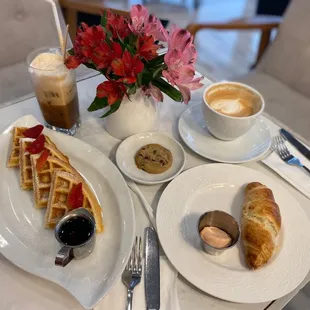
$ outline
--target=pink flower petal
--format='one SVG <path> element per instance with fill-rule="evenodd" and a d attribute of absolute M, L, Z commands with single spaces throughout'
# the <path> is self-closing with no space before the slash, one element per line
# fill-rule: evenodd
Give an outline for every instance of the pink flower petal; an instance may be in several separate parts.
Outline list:
<path fill-rule="evenodd" d="M 155 40 L 166 42 L 168 37 L 168 33 L 167 32 L 162 25 L 161 21 L 154 16 L 150 15 L 147 23 L 144 28 L 144 33 L 147 35 L 151 35 L 153 36 Z"/>
<path fill-rule="evenodd" d="M 197 57 L 197 53 L 196 49 L 192 43 L 183 50 L 181 61 L 185 63 L 190 63 L 194 64 L 196 61 Z"/>
<path fill-rule="evenodd" d="M 169 51 L 165 54 L 164 59 L 164 61 L 168 67 L 169 70 L 172 70 L 177 69 L 177 68 L 182 66 L 182 64 L 180 62 L 182 56 L 182 52 L 178 50 L 174 49 L 174 50 Z"/>
<path fill-rule="evenodd" d="M 189 88 L 185 87 L 187 86 L 177 84 L 177 86 L 179 89 L 182 95 L 184 103 L 187 104 L 188 104 L 189 101 L 191 97 L 191 94 Z"/>
<path fill-rule="evenodd" d="M 173 25 L 171 32 L 170 38 L 168 41 L 168 48 L 171 49 L 178 49 L 182 51 L 184 51 L 186 47 L 193 43 L 193 38 L 191 35 L 187 30 L 176 27 L 178 26 Z"/>
<path fill-rule="evenodd" d="M 194 77 L 195 73 L 194 67 L 190 65 L 189 65 L 178 68 L 177 72 L 178 74 L 178 81 L 182 83 L 183 85 L 183 83 L 192 81 L 193 77 Z"/>
<path fill-rule="evenodd" d="M 159 102 L 163 102 L 163 94 L 160 90 L 160 89 L 151 84 L 150 82 L 149 87 L 145 92 L 147 95 L 151 95 L 155 100 Z"/>
<path fill-rule="evenodd" d="M 195 90 L 200 88 L 205 84 L 203 84 L 199 82 L 205 78 L 203 76 L 192 80 L 191 82 L 183 84 L 183 85 L 187 85 L 185 86 L 187 87 L 191 90 Z"/>
<path fill-rule="evenodd" d="M 187 84 L 181 84 L 183 85 L 190 89 L 191 90 L 196 90 L 204 86 L 204 84 L 200 83 L 189 83 Z"/>
<path fill-rule="evenodd" d="M 132 31 L 138 32 L 138 33 L 142 31 L 144 25 L 149 17 L 149 13 L 147 8 L 143 6 L 139 5 L 133 5 L 130 12 L 131 20 L 132 23 L 129 26 Z"/>
<path fill-rule="evenodd" d="M 169 71 L 166 70 L 162 71 L 162 73 L 163 77 L 167 79 L 167 81 L 173 85 L 175 85 L 175 80 L 177 80 L 177 78 L 172 75 Z"/>

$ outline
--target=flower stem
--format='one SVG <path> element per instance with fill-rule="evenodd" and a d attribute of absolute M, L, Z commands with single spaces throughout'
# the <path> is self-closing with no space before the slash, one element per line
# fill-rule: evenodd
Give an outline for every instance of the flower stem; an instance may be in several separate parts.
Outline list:
<path fill-rule="evenodd" d="M 178 102 L 180 102 L 183 100 L 181 92 L 172 86 L 167 82 L 161 78 L 157 79 L 154 79 L 152 82 L 153 85 L 159 88 L 159 89 L 170 97 L 174 100 Z"/>

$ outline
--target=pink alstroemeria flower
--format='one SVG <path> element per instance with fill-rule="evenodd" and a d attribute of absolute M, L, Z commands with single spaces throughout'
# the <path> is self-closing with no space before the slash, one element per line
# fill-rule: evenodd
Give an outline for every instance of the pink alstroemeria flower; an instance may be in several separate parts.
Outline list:
<path fill-rule="evenodd" d="M 183 54 L 184 59 L 187 59 L 188 63 L 195 63 L 196 61 L 197 56 L 197 52 L 193 43 L 193 38 L 189 31 L 179 28 L 178 29 L 176 25 L 173 25 L 171 31 L 171 35 L 167 38 L 168 44 L 168 50 L 177 50 L 182 51 L 184 55 Z"/>
<path fill-rule="evenodd" d="M 150 83 L 148 87 L 143 89 L 144 94 L 148 96 L 152 96 L 155 100 L 155 101 L 159 102 L 163 102 L 163 94 L 160 90 L 160 89 L 156 87 L 151 83 Z"/>
<path fill-rule="evenodd" d="M 149 17 L 149 13 L 147 8 L 143 6 L 139 5 L 133 5 L 130 12 L 131 22 L 131 23 L 129 26 L 129 27 L 133 32 L 140 33 L 143 31 L 144 25 L 145 24 L 146 24 Z"/>
<path fill-rule="evenodd" d="M 153 36 L 155 40 L 163 41 L 167 41 L 168 34 L 162 25 L 159 19 L 149 14 L 149 12 L 147 8 L 143 6 L 139 5 L 133 5 L 130 12 L 131 22 L 128 26 L 129 26 L 130 30 L 137 34 L 144 34 L 148 36 L 151 35 Z"/>
<path fill-rule="evenodd" d="M 193 43 L 193 38 L 189 31 L 185 30 L 187 29 L 178 28 L 176 25 L 172 25 L 171 32 L 170 30 L 170 35 L 168 38 L 168 45 L 169 49 L 175 49 L 184 50 L 184 48 L 188 45 Z"/>
<path fill-rule="evenodd" d="M 160 20 L 154 16 L 152 15 L 150 15 L 148 19 L 148 23 L 145 25 L 144 32 L 147 35 L 151 35 L 155 38 L 154 39 L 159 41 L 166 42 L 167 41 L 168 33 L 164 28 Z"/>
<path fill-rule="evenodd" d="M 188 103 L 190 99 L 190 90 L 194 90 L 198 89 L 204 85 L 200 82 L 204 77 L 194 78 L 195 74 L 195 70 L 194 65 L 196 61 L 197 55 L 196 49 L 193 44 L 193 40 L 190 34 L 187 30 L 177 28 L 174 26 L 168 39 L 168 51 L 164 57 L 164 61 L 167 66 L 167 70 L 162 71 L 163 76 L 167 79 L 169 83 L 178 87 L 182 95 L 184 103 Z"/>

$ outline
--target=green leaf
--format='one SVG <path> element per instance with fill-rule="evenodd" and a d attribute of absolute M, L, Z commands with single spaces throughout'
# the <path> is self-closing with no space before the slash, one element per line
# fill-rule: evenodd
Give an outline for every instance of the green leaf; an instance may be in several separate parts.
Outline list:
<path fill-rule="evenodd" d="M 108 102 L 107 97 L 103 98 L 101 98 L 95 97 L 95 98 L 91 104 L 88 108 L 88 111 L 91 112 L 101 109 L 102 109 L 108 106 Z"/>
<path fill-rule="evenodd" d="M 127 92 L 129 95 L 137 93 L 136 92 L 136 87 L 134 84 L 134 86 L 128 89 Z"/>
<path fill-rule="evenodd" d="M 164 58 L 165 54 L 161 54 L 163 55 L 160 55 L 148 62 L 147 67 L 151 68 L 155 67 L 164 63 Z"/>
<path fill-rule="evenodd" d="M 153 72 L 152 72 L 146 68 L 143 71 L 142 79 L 141 84 L 141 85 L 145 85 L 148 86 L 149 84 L 153 79 Z"/>
<path fill-rule="evenodd" d="M 104 30 L 106 34 L 106 40 L 105 41 L 109 44 L 111 40 L 111 39 L 113 36 L 112 32 L 107 28 L 104 28 Z"/>
<path fill-rule="evenodd" d="M 69 55 L 73 56 L 74 54 L 74 50 L 72 47 L 71 49 L 67 51 Z"/>
<path fill-rule="evenodd" d="M 142 85 L 142 81 L 143 71 L 141 72 L 137 75 L 137 80 L 138 86 L 141 86 Z"/>
<path fill-rule="evenodd" d="M 98 71 L 95 65 L 91 63 L 82 63 L 88 68 L 93 69 Z"/>
<path fill-rule="evenodd" d="M 83 65 L 84 65 L 88 68 L 95 70 L 99 72 L 105 76 L 106 74 L 107 69 L 98 70 L 95 64 L 91 63 L 83 63 Z"/>
<path fill-rule="evenodd" d="M 100 23 L 103 28 L 105 28 L 107 23 L 107 14 L 106 10 L 104 10 L 102 15 L 101 18 Z"/>
<path fill-rule="evenodd" d="M 128 39 L 128 45 L 133 46 L 137 45 L 135 44 L 137 40 L 137 36 L 132 33 L 127 37 Z"/>
<path fill-rule="evenodd" d="M 183 99 L 181 92 L 175 88 L 167 82 L 161 78 L 157 79 L 154 79 L 152 82 L 153 85 L 157 87 L 163 92 L 174 100 L 178 102 L 181 102 Z"/>
<path fill-rule="evenodd" d="M 104 118 L 115 112 L 119 109 L 122 99 L 118 99 L 114 104 L 110 106 L 110 110 L 108 111 L 99 118 Z"/>
<path fill-rule="evenodd" d="M 116 33 L 119 40 L 122 45 L 125 45 L 124 41 L 122 39 L 119 35 L 117 31 Z"/>
<path fill-rule="evenodd" d="M 126 48 L 131 54 L 133 57 L 135 55 L 135 51 L 133 47 L 127 44 L 125 46 Z"/>
<path fill-rule="evenodd" d="M 117 41 L 119 42 L 121 46 L 123 51 L 125 50 L 126 46 L 126 44 L 118 37 Z"/>
<path fill-rule="evenodd" d="M 152 75 L 154 79 L 155 78 L 157 78 L 155 77 L 159 74 L 158 73 L 162 71 L 162 67 L 157 68 L 155 71 L 154 71 Z"/>

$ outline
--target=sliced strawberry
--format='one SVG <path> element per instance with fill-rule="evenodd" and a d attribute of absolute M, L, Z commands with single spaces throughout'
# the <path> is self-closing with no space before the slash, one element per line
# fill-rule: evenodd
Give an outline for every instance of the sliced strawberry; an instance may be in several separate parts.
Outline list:
<path fill-rule="evenodd" d="M 83 202 L 84 198 L 82 188 L 82 183 L 80 183 L 78 184 L 73 186 L 68 196 L 67 202 L 69 206 L 73 209 L 79 208 L 83 206 Z"/>
<path fill-rule="evenodd" d="M 32 154 L 37 154 L 43 151 L 44 147 L 45 140 L 45 136 L 43 135 L 41 135 L 27 147 L 26 150 L 27 151 Z"/>
<path fill-rule="evenodd" d="M 44 149 L 42 153 L 38 159 L 36 164 L 36 168 L 39 173 L 43 168 L 46 162 L 49 155 L 49 151 L 45 149 Z"/>
<path fill-rule="evenodd" d="M 44 126 L 40 125 L 36 125 L 36 126 L 29 128 L 22 134 L 26 137 L 35 139 L 40 135 L 44 128 Z"/>

